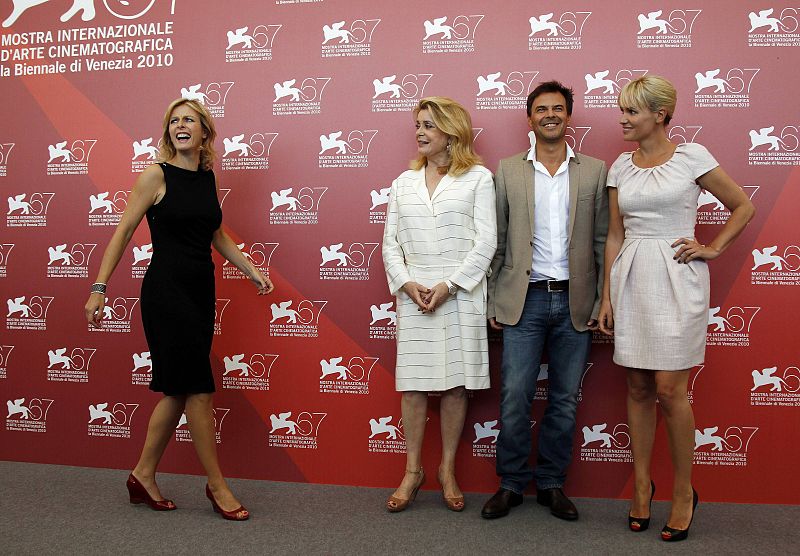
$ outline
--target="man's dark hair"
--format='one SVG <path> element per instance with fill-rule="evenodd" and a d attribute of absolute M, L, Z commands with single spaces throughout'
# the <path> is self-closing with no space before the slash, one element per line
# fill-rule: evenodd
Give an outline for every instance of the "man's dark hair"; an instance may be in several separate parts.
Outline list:
<path fill-rule="evenodd" d="M 554 81 L 542 82 L 527 96 L 527 113 L 530 118 L 532 108 L 535 98 L 542 94 L 549 93 L 561 93 L 564 97 L 566 101 L 566 107 L 568 116 L 571 116 L 573 108 L 573 90 L 557 81 L 553 80 Z"/>

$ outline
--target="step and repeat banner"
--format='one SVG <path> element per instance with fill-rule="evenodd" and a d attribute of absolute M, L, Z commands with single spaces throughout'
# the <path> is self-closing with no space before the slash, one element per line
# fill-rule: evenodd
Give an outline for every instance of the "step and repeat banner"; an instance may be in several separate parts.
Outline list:
<path fill-rule="evenodd" d="M 612 163 L 620 152 L 636 147 L 622 142 L 616 97 L 625 82 L 645 74 L 663 74 L 676 84 L 680 98 L 669 135 L 675 141 L 706 145 L 757 206 L 757 216 L 735 245 L 711 265 L 712 288 L 706 363 L 691 370 L 689 394 L 696 416 L 695 484 L 706 500 L 797 504 L 800 490 L 794 466 L 800 455 L 800 387 L 800 355 L 792 320 L 800 311 L 800 237 L 796 220 L 800 193 L 800 116 L 794 96 L 800 88 L 800 5 L 744 1 L 574 2 L 375 2 L 363 0 L 260 0 L 223 2 L 174 0 L 3 0 L 0 4 L 0 184 L 5 207 L 0 224 L 0 286 L 6 311 L 0 324 L 0 391 L 7 408 L 0 429 L 1 459 L 127 469 L 136 461 L 157 395 L 147 390 L 152 366 L 139 319 L 139 286 L 153 252 L 146 224 L 139 226 L 110 283 L 102 330 L 91 330 L 82 315 L 89 287 L 139 171 L 156 161 L 163 111 L 174 97 L 196 98 L 210 109 L 219 131 L 217 173 L 226 228 L 249 259 L 276 283 L 275 293 L 261 299 L 241 273 L 216 255 L 217 305 L 212 361 L 218 390 L 213 404 L 222 467 L 230 476 L 393 488 L 403 474 L 405 441 L 394 377 L 396 305 L 387 288 L 380 249 L 389 185 L 416 154 L 412 108 L 425 95 L 452 96 L 472 113 L 477 148 L 491 170 L 501 158 L 529 149 L 524 99 L 537 82 L 557 78 L 575 89 L 575 106 L 568 139 L 572 148 Z M 583 378 L 568 492 L 576 496 L 623 497 L 630 494 L 631 452 L 626 417 L 625 372 L 611 362 L 613 344 L 598 335 Z M 492 389 L 472 396 L 458 458 L 459 478 L 466 491 L 494 491 L 501 338 L 491 338 Z M 201 474 L 183 418 L 161 470 Z M 730 214 L 713 195 L 704 191 L 698 201 L 698 238 L 708 242 Z M 435 470 L 440 452 L 438 398 L 432 395 L 423 464 Z M 653 465 L 655 482 L 669 484 L 671 469 L 661 420 Z M 546 362 L 541 368 L 531 424 L 536 433 L 548 385 Z"/>

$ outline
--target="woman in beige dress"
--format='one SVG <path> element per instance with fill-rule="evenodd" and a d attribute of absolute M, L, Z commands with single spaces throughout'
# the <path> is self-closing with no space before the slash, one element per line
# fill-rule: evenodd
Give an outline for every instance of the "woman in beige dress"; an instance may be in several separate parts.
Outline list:
<path fill-rule="evenodd" d="M 614 362 L 628 368 L 628 417 L 634 463 L 634 494 L 629 515 L 629 528 L 636 533 L 649 527 L 649 505 L 656 487 L 650 478 L 651 456 L 656 424 L 656 404 L 658 400 L 666 424 L 674 472 L 671 513 L 661 535 L 666 542 L 686 539 L 698 498 L 691 481 L 694 440 L 694 417 L 686 395 L 689 370 L 704 361 L 709 301 L 709 276 L 706 261 L 717 258 L 738 236 L 754 214 L 754 207 L 740 187 L 729 177 L 704 147 L 694 143 L 674 144 L 669 140 L 666 129 L 674 111 L 677 95 L 671 83 L 662 77 L 646 76 L 630 82 L 621 90 L 619 101 L 624 140 L 638 142 L 637 150 L 621 154 L 608 173 L 607 185 L 609 193 L 609 229 L 605 252 L 605 281 L 599 317 L 601 331 L 615 336 Z M 694 237 L 697 203 L 701 188 L 708 190 L 732 212 L 730 218 L 710 244 L 700 244 Z"/>
<path fill-rule="evenodd" d="M 465 109 L 453 100 L 442 97 L 423 98 L 414 111 L 418 157 L 392 184 L 383 241 L 383 256 L 390 292 L 397 297 L 397 344 L 396 389 L 402 392 L 401 404 L 407 453 L 406 472 L 401 484 L 387 501 L 387 511 L 403 511 L 414 498 L 425 479 L 421 463 L 421 450 L 427 417 L 428 392 L 441 392 L 440 405 L 442 452 L 438 475 L 445 503 L 453 511 L 464 510 L 464 499 L 455 478 L 455 457 L 467 410 L 467 390 L 489 388 L 488 350 L 486 322 L 486 274 L 496 248 L 496 223 L 494 189 L 491 173 L 480 164 L 480 159 L 474 151 L 471 120 Z"/>

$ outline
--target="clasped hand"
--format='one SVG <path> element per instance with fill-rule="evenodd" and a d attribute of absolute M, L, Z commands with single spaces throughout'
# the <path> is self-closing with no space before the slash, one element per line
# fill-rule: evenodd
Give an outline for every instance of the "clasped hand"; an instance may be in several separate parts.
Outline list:
<path fill-rule="evenodd" d="M 403 290 L 419 308 L 423 313 L 431 313 L 445 301 L 450 296 L 447 285 L 443 282 L 438 283 L 432 288 L 428 288 L 416 282 L 410 281 L 403 285 Z"/>

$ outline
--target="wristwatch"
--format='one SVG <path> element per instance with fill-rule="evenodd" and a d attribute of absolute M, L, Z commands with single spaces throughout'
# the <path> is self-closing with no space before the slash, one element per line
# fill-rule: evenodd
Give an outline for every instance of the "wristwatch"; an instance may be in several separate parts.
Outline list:
<path fill-rule="evenodd" d="M 445 280 L 445 283 L 448 289 L 449 294 L 451 295 L 455 295 L 458 291 L 459 287 L 449 280 Z"/>

